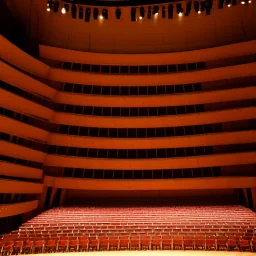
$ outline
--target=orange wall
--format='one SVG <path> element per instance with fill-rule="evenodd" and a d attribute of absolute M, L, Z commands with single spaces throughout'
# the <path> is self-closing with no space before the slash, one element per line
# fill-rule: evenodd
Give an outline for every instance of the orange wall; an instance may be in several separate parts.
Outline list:
<path fill-rule="evenodd" d="M 43 142 L 46 142 L 49 134 L 49 132 L 31 125 L 29 125 L 24 123 L 5 116 L 0 115 L 0 132 L 9 133 L 7 134 L 15 135 L 19 137 L 21 137 L 34 140 L 39 140 Z"/>
<path fill-rule="evenodd" d="M 66 178 L 52 177 L 46 176 L 44 180 L 44 185 L 56 188 L 72 189 L 81 190 L 127 190 L 131 191 L 136 190 L 175 190 L 212 189 L 245 188 L 254 187 L 256 184 L 256 177 L 223 177 L 205 178 L 181 179 L 147 180 L 110 180 L 90 179 L 70 178 Z"/>
<path fill-rule="evenodd" d="M 256 63 L 251 63 L 247 64 L 244 64 L 232 66 L 210 69 L 196 71 L 175 73 L 162 74 L 126 75 L 104 74 L 89 73 L 83 72 L 60 69 L 51 68 L 48 78 L 50 80 L 61 82 L 73 83 L 78 84 L 100 85 L 105 86 L 140 86 L 145 85 L 152 86 L 161 85 L 178 84 L 182 84 L 202 82 L 213 81 L 225 79 L 252 76 L 256 76 Z"/>
<path fill-rule="evenodd" d="M 235 144 L 250 143 L 256 142 L 256 129 L 251 131 L 247 131 L 229 132 L 213 134 L 192 135 L 188 136 L 167 137 L 161 138 L 104 138 L 79 136 L 65 135 L 53 133 L 49 136 L 48 144 L 53 145 L 76 147 L 85 148 L 91 148 L 120 149 L 139 149 L 162 148 L 168 148 L 191 147 L 206 146 Z"/>
<path fill-rule="evenodd" d="M 5 141 L 0 140 L 0 154 L 3 155 L 16 158 L 32 161 L 43 163 L 46 153 L 22 146 Z"/>
<path fill-rule="evenodd" d="M 42 192 L 43 188 L 43 184 L 37 183 L 28 182 L 22 181 L 11 180 L 5 179 L 0 179 L 0 193 L 10 193 L 29 194 L 39 194 Z"/>
<path fill-rule="evenodd" d="M 0 218 L 6 217 L 8 216 L 12 216 L 28 212 L 33 210 L 37 208 L 38 204 L 38 200 L 36 200 L 27 202 L 12 204 L 0 205 Z"/>
<path fill-rule="evenodd" d="M 43 171 L 40 169 L 38 169 L 30 167 L 20 165 L 2 161 L 0 161 L 0 175 L 2 175 L 12 177 L 19 177 L 35 179 L 41 179 L 43 175 Z"/>
<path fill-rule="evenodd" d="M 103 159 L 83 157 L 76 157 L 56 155 L 47 155 L 44 164 L 47 166 L 68 167 L 75 168 L 96 169 L 115 170 L 142 170 L 173 169 L 192 168 L 196 168 L 220 166 L 240 165 L 247 164 L 255 164 L 256 152 L 247 152 L 245 153 L 233 153 L 219 154 L 200 156 L 186 157 L 172 158 L 150 159 Z"/>
<path fill-rule="evenodd" d="M 58 124 L 65 124 L 79 126 L 97 127 L 106 128 L 147 128 L 154 127 L 152 128 L 163 127 L 170 127 L 185 126 L 201 124 L 208 124 L 225 122 L 252 119 L 256 118 L 256 107 L 248 107 L 246 108 L 239 108 L 226 110 L 214 111 L 198 113 L 178 115 L 157 117 L 113 117 L 93 116 L 89 116 L 74 114 L 64 113 L 56 113 L 51 121 Z"/>
<path fill-rule="evenodd" d="M 64 61 L 76 63 L 92 64 L 97 65 L 143 65 L 156 65 L 173 64 L 195 62 L 208 61 L 212 60 L 228 58 L 233 57 L 250 55 L 256 53 L 256 39 L 251 41 L 245 42 L 229 45 L 205 49 L 196 50 L 192 51 L 187 51 L 184 55 L 184 52 L 166 53 L 144 54 L 114 54 L 114 55 L 103 53 L 99 53 L 83 52 L 60 48 L 53 47 L 44 45 L 40 45 L 39 49 L 40 53 L 40 57 L 47 59 L 59 60 Z"/>
<path fill-rule="evenodd" d="M 249 87 L 229 89 L 227 90 L 221 90 L 180 94 L 172 95 L 142 96 L 119 96 L 93 95 L 73 93 L 63 92 L 58 92 L 56 96 L 56 102 L 66 104 L 86 106 L 114 107 L 149 107 L 172 106 L 200 104 L 234 101 L 237 100 L 252 99 L 256 98 L 256 86 L 249 86 Z"/>
<path fill-rule="evenodd" d="M 2 89 L 0 89 L 0 106 L 14 111 L 20 113 L 22 113 L 28 115 L 35 116 L 46 119 L 50 119 L 53 115 L 54 112 L 50 109 L 36 103 L 32 101 L 26 99 Z"/>

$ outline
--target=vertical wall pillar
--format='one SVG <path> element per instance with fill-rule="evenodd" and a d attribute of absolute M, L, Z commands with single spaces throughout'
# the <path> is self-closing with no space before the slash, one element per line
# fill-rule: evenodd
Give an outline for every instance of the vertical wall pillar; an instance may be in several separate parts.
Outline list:
<path fill-rule="evenodd" d="M 251 189 L 252 198 L 253 204 L 253 208 L 256 213 L 256 187 L 252 188 Z"/>
<path fill-rule="evenodd" d="M 246 188 L 244 189 L 242 189 L 244 197 L 246 203 L 246 207 L 249 207 L 249 201 L 247 192 Z"/>
<path fill-rule="evenodd" d="M 47 191 L 48 187 L 46 186 L 45 185 L 41 194 L 40 194 L 38 206 L 38 213 L 40 213 L 44 210 L 44 206 L 46 198 Z"/>
<path fill-rule="evenodd" d="M 54 200 L 57 192 L 57 188 L 52 188 L 52 190 L 50 200 L 49 207 L 52 208 L 53 206 Z"/>
<path fill-rule="evenodd" d="M 68 191 L 67 189 L 62 189 L 60 200 L 60 206 L 63 206 L 66 200 Z"/>

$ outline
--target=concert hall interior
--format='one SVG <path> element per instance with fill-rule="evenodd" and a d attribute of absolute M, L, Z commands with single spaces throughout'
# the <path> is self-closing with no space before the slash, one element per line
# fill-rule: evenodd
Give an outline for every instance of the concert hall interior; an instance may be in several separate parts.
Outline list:
<path fill-rule="evenodd" d="M 256 0 L 33 0 L 0 0 L 0 255 L 63 253 L 93 255 L 171 255 L 175 256 L 190 255 L 250 255 L 256 252 Z"/>

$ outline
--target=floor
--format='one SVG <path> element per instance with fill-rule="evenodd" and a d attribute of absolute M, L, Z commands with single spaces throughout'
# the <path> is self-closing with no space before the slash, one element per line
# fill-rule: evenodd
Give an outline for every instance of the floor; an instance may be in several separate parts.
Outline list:
<path fill-rule="evenodd" d="M 68 253 L 65 253 L 65 256 L 69 256 L 66 254 L 74 255 L 74 254 L 82 256 L 83 254 L 87 256 L 117 256 L 168 256 L 219 256 L 223 255 L 230 256 L 255 256 L 256 254 L 251 252 L 234 252 L 214 251 L 171 251 L 165 250 L 167 251 L 119 251 L 117 252 L 113 251 L 93 252 Z M 54 253 L 54 256 L 63 256 L 63 253 Z M 41 254 L 43 256 L 53 256 L 53 254 Z M 37 255 L 35 256 L 40 256 L 40 254 L 35 254 Z"/>

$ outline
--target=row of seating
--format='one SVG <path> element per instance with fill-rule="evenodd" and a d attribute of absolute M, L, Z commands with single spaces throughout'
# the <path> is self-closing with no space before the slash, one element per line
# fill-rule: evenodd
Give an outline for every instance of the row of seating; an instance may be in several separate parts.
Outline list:
<path fill-rule="evenodd" d="M 1 255 L 36 253 L 66 252 L 68 251 L 72 252 L 83 251 L 114 250 L 193 250 L 217 250 L 256 251 L 256 235 L 251 240 L 234 236 L 224 237 L 226 236 L 166 236 L 157 236 L 114 236 L 110 238 L 106 237 L 91 238 L 85 237 L 69 239 L 68 237 L 54 238 L 46 240 L 38 238 L 33 238 L 15 241 L 6 239 L 0 240 L 0 249 Z"/>

